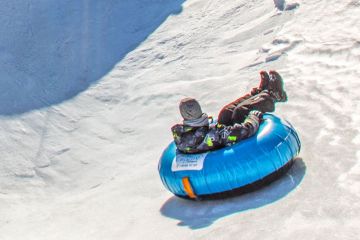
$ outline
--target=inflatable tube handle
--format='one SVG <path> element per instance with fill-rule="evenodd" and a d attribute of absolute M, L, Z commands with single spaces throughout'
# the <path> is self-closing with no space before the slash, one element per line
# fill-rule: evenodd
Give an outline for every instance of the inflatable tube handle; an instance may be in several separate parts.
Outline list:
<path fill-rule="evenodd" d="M 189 177 L 185 177 L 183 178 L 182 179 L 182 183 L 185 191 L 189 198 L 190 197 L 192 199 L 196 199 L 197 197 L 193 190 L 193 189 L 189 180 Z"/>

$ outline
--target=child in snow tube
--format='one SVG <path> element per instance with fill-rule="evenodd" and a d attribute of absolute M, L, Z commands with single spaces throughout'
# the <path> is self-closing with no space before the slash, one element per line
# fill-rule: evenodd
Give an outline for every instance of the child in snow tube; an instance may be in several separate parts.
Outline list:
<path fill-rule="evenodd" d="M 262 118 L 263 113 L 275 111 L 275 103 L 287 101 L 287 95 L 283 87 L 283 80 L 277 71 L 270 71 L 269 74 L 265 71 L 261 71 L 260 74 L 261 79 L 258 87 L 252 89 L 250 93 L 243 96 L 223 107 L 219 114 L 217 124 L 209 125 L 209 118 L 207 114 L 202 112 L 200 105 L 196 99 L 192 98 L 186 98 L 182 99 L 179 106 L 180 112 L 183 118 L 183 123 L 174 125 L 171 129 L 177 149 L 181 152 L 186 153 L 199 153 L 217 149 L 231 145 L 243 139 L 248 138 L 256 133 Z"/>

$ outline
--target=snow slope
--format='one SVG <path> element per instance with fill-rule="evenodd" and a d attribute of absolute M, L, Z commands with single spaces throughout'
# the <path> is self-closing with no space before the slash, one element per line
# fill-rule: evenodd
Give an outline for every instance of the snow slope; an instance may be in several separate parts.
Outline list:
<path fill-rule="evenodd" d="M 13 1 L 4 3 L 1 9 L 0 46 L 0 240 L 30 239 L 262 239 L 358 239 L 360 218 L 359 115 L 359 83 L 360 33 L 358 29 L 360 4 L 353 0 L 323 0 L 294 2 L 249 0 L 230 1 L 208 0 L 169 1 L 165 0 L 101 1 L 102 3 L 59 1 Z M 303 146 L 295 165 L 282 179 L 257 192 L 226 200 L 205 202 L 190 202 L 173 197 L 162 185 L 157 172 L 157 164 L 162 151 L 171 140 L 170 126 L 181 120 L 176 106 L 182 97 L 191 96 L 198 98 L 206 112 L 215 116 L 222 105 L 244 93 L 258 83 L 259 69 L 276 69 L 284 76 L 289 102 L 277 106 L 277 114 L 290 120 L 300 134 Z"/>
<path fill-rule="evenodd" d="M 180 11 L 183 0 L 167 1 L 133 0 L 92 2 L 88 1 L 43 1 L 39 3 L 32 1 L 13 0 L 4 2 L 0 10 L 0 19 L 2 23 L 0 27 L 1 40 L 0 45 L 2 73 L 1 86 L 5 91 L 0 96 L 0 114 L 5 115 L 17 114 L 60 103 L 77 95 L 110 71 L 116 63 L 120 61 L 147 38 L 156 28 L 164 22 L 169 15 L 176 14 Z"/>

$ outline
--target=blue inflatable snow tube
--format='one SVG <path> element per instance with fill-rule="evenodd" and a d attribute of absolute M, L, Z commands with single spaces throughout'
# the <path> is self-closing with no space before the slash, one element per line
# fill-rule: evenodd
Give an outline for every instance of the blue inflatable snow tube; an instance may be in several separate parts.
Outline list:
<path fill-rule="evenodd" d="M 294 128 L 287 122 L 272 114 L 264 114 L 264 118 L 256 135 L 241 141 L 231 146 L 217 150 L 199 154 L 183 154 L 177 151 L 174 141 L 165 149 L 160 159 L 158 168 L 161 179 L 166 188 L 174 194 L 180 197 L 192 199 L 217 199 L 240 194 L 255 190 L 264 185 L 269 183 L 279 177 L 290 168 L 294 158 L 298 155 L 301 145 L 299 138 Z"/>

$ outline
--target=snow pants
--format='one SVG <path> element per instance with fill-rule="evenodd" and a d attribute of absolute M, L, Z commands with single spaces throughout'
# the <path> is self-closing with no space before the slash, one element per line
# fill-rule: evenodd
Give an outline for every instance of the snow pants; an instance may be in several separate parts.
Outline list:
<path fill-rule="evenodd" d="M 223 107 L 219 114 L 218 119 L 218 124 L 228 125 L 232 125 L 235 123 L 242 123 L 245 119 L 251 110 L 257 110 L 263 113 L 269 112 L 273 112 L 275 109 L 275 102 L 274 98 L 270 95 L 268 91 L 263 91 L 255 95 L 247 94 L 239 98 Z"/>

